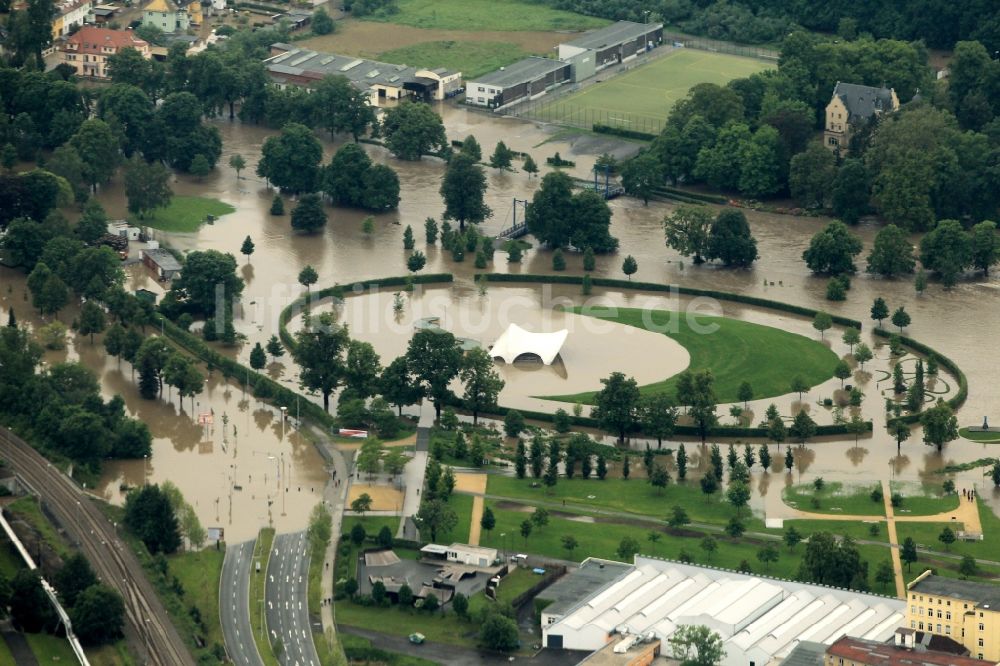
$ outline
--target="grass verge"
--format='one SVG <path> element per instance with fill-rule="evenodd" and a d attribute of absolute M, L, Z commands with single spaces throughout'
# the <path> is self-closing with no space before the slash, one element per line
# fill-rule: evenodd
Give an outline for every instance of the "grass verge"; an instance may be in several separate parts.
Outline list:
<path fill-rule="evenodd" d="M 255 568 L 251 575 L 249 595 L 251 611 L 250 618 L 253 635 L 259 653 L 265 666 L 278 666 L 279 662 L 271 650 L 270 642 L 267 638 L 263 612 L 265 578 L 268 561 L 275 532 L 273 528 L 265 528 L 260 530 L 255 546 L 254 558 L 260 560 L 260 570 L 259 574 Z"/>
<path fill-rule="evenodd" d="M 418 28 L 473 31 L 536 31 L 583 30 L 607 25 L 610 21 L 561 10 L 553 9 L 544 5 L 513 0 L 399 0 L 399 12 L 379 17 L 365 17 L 366 19 L 400 24 Z"/>
<path fill-rule="evenodd" d="M 988 431 L 984 432 L 976 431 L 970 431 L 969 428 L 961 428 L 959 431 L 959 435 L 966 439 L 982 443 L 1000 443 L 1000 431 Z"/>
<path fill-rule="evenodd" d="M 208 215 L 219 217 L 236 211 L 234 207 L 221 201 L 212 198 L 193 196 L 174 196 L 167 207 L 156 210 L 138 222 L 142 225 L 169 232 L 195 232 L 205 220 Z"/>
<path fill-rule="evenodd" d="M 437 662 L 410 655 L 392 652 L 375 647 L 370 640 L 359 636 L 344 634 L 340 638 L 346 654 L 353 662 L 385 664 L 387 666 L 436 666 Z"/>
<path fill-rule="evenodd" d="M 783 489 L 782 498 L 785 503 L 799 510 L 814 513 L 834 515 L 857 515 L 885 517 L 884 501 L 873 501 L 871 496 L 876 484 L 861 488 L 854 486 L 845 486 L 838 482 L 827 482 L 819 492 L 810 484 L 796 485 Z M 813 499 L 818 500 L 818 506 L 813 503 Z"/>
<path fill-rule="evenodd" d="M 65 560 L 72 554 L 70 547 L 54 526 L 42 512 L 37 499 L 33 496 L 27 495 L 6 506 L 8 512 L 13 516 L 22 520 L 33 527 L 50 546 Z"/>
<path fill-rule="evenodd" d="M 417 65 L 430 69 L 442 67 L 455 71 L 461 71 L 464 78 L 470 80 L 481 75 L 495 70 L 531 55 L 516 44 L 505 42 L 487 41 L 479 42 L 452 41 L 432 41 L 385 51 L 379 54 L 379 60 L 391 63 Z"/>
<path fill-rule="evenodd" d="M 689 371 L 711 370 L 715 379 L 715 392 L 719 403 L 736 402 L 739 387 L 745 380 L 751 384 L 756 400 L 790 393 L 793 376 L 799 376 L 810 386 L 815 386 L 830 378 L 838 362 L 836 354 L 816 340 L 775 328 L 729 318 L 704 316 L 692 317 L 669 311 L 626 308 L 607 309 L 601 308 L 571 308 L 574 312 L 647 330 L 659 331 L 678 342 L 690 355 Z M 642 394 L 666 393 L 672 397 L 676 392 L 677 376 L 641 387 Z M 566 402 L 582 402 L 593 404 L 594 391 L 568 395 L 543 397 Z M 706 333 L 704 326 L 715 326 L 714 332 Z"/>

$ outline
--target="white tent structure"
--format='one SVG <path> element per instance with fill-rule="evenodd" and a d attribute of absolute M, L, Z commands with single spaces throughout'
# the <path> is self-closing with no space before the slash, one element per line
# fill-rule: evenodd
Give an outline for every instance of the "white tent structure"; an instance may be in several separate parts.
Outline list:
<path fill-rule="evenodd" d="M 490 353 L 492 357 L 501 359 L 508 364 L 513 362 L 521 356 L 526 354 L 538 356 L 545 365 L 551 365 L 555 358 L 559 353 L 568 335 L 568 330 L 565 329 L 550 333 L 540 333 L 528 331 L 512 323 L 508 327 L 492 345 Z"/>

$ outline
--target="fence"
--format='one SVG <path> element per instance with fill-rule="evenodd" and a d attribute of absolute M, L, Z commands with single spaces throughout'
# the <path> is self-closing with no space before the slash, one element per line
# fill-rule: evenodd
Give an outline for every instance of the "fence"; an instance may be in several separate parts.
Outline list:
<path fill-rule="evenodd" d="M 682 34 L 665 32 L 663 36 L 664 44 L 696 49 L 764 60 L 776 63 L 781 55 L 778 51 L 755 46 L 745 45 Z"/>

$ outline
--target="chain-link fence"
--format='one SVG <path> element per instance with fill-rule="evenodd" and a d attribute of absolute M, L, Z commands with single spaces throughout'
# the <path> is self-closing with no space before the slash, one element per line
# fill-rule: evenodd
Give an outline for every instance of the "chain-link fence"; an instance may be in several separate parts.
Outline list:
<path fill-rule="evenodd" d="M 775 63 L 779 60 L 780 52 L 760 47 L 745 45 L 676 33 L 664 33 L 663 38 L 664 44 L 733 55 L 758 59 Z"/>

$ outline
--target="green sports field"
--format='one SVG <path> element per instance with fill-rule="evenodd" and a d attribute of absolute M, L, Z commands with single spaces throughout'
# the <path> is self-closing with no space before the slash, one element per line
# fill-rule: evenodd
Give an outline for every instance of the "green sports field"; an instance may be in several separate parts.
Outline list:
<path fill-rule="evenodd" d="M 724 84 L 733 79 L 744 77 L 774 67 L 766 61 L 750 58 L 698 50 L 681 48 L 623 74 L 613 75 L 614 68 L 597 73 L 597 79 L 608 79 L 580 91 L 542 105 L 529 115 L 543 121 L 581 126 L 589 126 L 598 123 L 628 127 L 642 131 L 658 132 L 673 105 L 685 96 L 690 88 L 699 83 Z"/>

